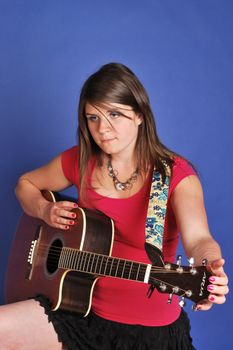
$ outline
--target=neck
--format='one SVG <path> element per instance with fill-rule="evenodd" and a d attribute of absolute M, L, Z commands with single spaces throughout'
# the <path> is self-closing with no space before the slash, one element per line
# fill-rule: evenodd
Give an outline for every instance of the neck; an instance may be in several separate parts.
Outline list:
<path fill-rule="evenodd" d="M 120 168 L 129 169 L 136 169 L 137 167 L 137 162 L 135 154 L 132 153 L 134 152 L 121 152 L 123 153 L 118 153 L 110 154 L 111 158 L 111 161 L 117 168 L 122 169 Z M 109 157 L 107 155 L 106 159 L 108 162 Z"/>

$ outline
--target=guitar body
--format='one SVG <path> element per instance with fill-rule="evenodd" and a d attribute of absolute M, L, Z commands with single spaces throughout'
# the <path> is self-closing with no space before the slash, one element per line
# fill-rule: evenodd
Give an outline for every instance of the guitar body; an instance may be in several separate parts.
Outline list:
<path fill-rule="evenodd" d="M 8 265 L 5 293 L 7 304 L 32 298 L 39 294 L 43 294 L 50 299 L 53 310 L 61 309 L 65 310 L 74 311 L 81 315 L 85 316 L 90 312 L 92 295 L 97 276 L 86 273 L 74 271 L 71 269 L 58 268 L 60 253 L 62 247 L 73 247 L 77 249 L 110 256 L 114 237 L 114 226 L 112 220 L 101 213 L 93 210 L 77 208 L 72 210 L 76 215 L 75 223 L 67 230 L 52 228 L 42 221 L 24 214 L 21 218 L 17 229 Z M 55 200 L 53 194 L 47 191 L 47 195 L 51 201 Z"/>

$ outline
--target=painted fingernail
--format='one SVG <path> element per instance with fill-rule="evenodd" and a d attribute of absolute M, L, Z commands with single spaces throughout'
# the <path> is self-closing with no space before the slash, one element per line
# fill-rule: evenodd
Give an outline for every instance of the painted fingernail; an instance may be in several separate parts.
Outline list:
<path fill-rule="evenodd" d="M 210 301 L 214 301 L 215 299 L 212 295 L 209 299 Z"/>
<path fill-rule="evenodd" d="M 215 281 L 215 277 L 211 276 L 209 279 L 210 282 L 214 282 Z"/>
<path fill-rule="evenodd" d="M 68 224 L 66 227 L 65 225 L 65 229 L 68 230 L 69 228 Z"/>
<path fill-rule="evenodd" d="M 74 218 L 77 216 L 75 215 L 77 214 L 73 213 L 70 215 Z"/>
<path fill-rule="evenodd" d="M 74 224 L 74 221 L 69 221 L 69 224 L 72 225 Z"/>
<path fill-rule="evenodd" d="M 214 287 L 213 285 L 208 285 L 207 288 L 208 291 L 213 291 Z"/>
<path fill-rule="evenodd" d="M 75 202 L 73 205 L 76 209 L 78 206 Z"/>

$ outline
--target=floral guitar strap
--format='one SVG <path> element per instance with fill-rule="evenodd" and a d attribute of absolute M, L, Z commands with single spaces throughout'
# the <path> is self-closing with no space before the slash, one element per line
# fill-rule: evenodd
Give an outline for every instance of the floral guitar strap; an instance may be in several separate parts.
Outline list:
<path fill-rule="evenodd" d="M 152 177 L 152 182 L 150 191 L 150 195 L 147 214 L 145 233 L 146 237 L 146 243 L 148 243 L 159 249 L 162 253 L 163 245 L 163 240 L 164 226 L 166 214 L 168 196 L 168 192 L 170 183 L 171 172 L 169 167 L 165 163 L 166 167 L 166 173 L 167 175 L 163 184 L 162 180 L 162 176 L 159 172 L 154 169 Z"/>
<path fill-rule="evenodd" d="M 162 180 L 162 176 L 159 172 L 154 169 L 152 176 L 152 181 L 151 185 L 149 201 L 146 222 L 145 233 L 146 237 L 145 244 L 145 248 L 148 256 L 152 262 L 157 265 L 160 263 L 157 261 L 154 252 L 154 248 L 160 251 L 158 256 L 162 256 L 163 244 L 163 238 L 164 228 L 167 206 L 168 194 L 170 182 L 171 172 L 169 167 L 165 163 L 166 169 L 166 176 L 164 184 Z M 152 283 L 148 290 L 147 295 L 149 299 L 153 293 L 155 287 Z"/>

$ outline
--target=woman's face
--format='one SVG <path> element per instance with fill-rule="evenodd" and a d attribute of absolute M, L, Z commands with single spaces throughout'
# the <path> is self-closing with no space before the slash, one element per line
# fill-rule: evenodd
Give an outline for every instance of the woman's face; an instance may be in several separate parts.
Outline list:
<path fill-rule="evenodd" d="M 132 154 L 134 150 L 138 133 L 138 128 L 142 121 L 142 117 L 134 112 L 131 106 L 115 103 L 111 103 L 93 104 L 87 103 L 85 107 L 85 112 L 87 120 L 87 124 L 90 132 L 94 140 L 104 153 L 109 154 Z"/>

